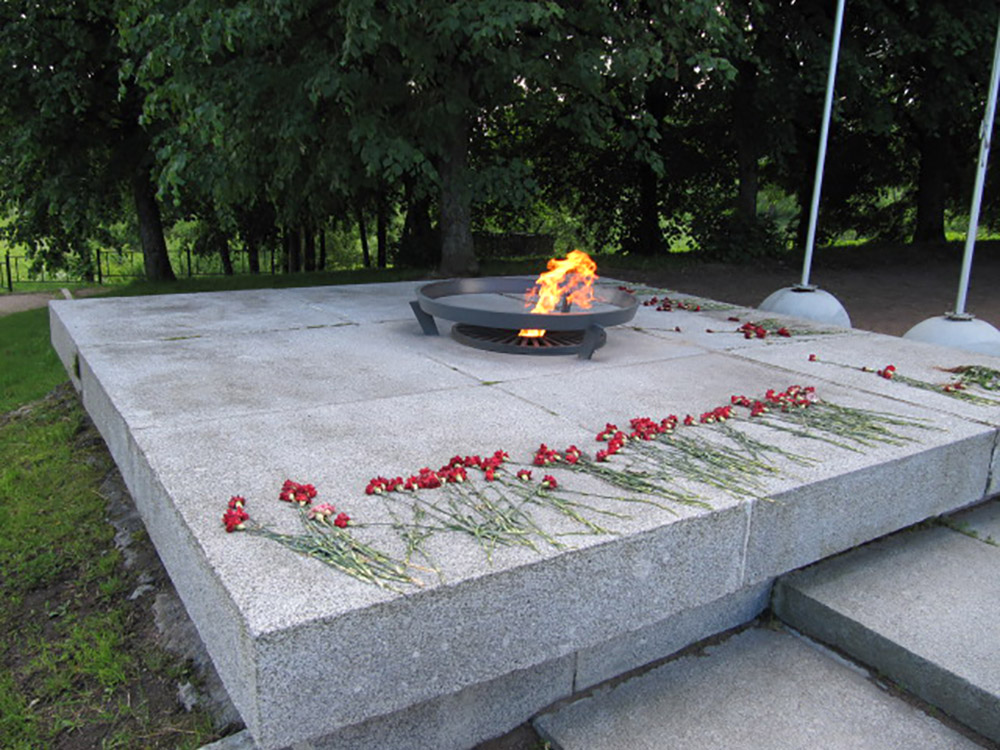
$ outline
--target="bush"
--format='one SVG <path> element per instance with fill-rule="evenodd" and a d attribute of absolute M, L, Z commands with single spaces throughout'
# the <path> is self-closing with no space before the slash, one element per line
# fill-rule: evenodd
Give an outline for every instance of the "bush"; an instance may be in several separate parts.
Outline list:
<path fill-rule="evenodd" d="M 758 217 L 754 222 L 732 216 L 724 216 L 712 221 L 698 221 L 692 227 L 692 233 L 697 243 L 699 255 L 708 260 L 733 263 L 737 263 L 763 259 L 774 259 L 788 254 L 788 237 L 782 233 L 774 221 L 767 217 Z"/>

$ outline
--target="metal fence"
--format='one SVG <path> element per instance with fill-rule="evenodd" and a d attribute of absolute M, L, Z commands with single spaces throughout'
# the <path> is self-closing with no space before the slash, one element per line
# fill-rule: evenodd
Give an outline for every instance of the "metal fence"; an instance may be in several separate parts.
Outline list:
<path fill-rule="evenodd" d="M 101 285 L 119 280 L 145 278 L 143 254 L 140 250 L 96 250 L 88 274 L 70 272 L 66 270 L 50 271 L 44 268 L 35 268 L 32 260 L 25 255 L 6 252 L 0 265 L 0 290 L 14 291 L 16 287 L 27 283 L 44 284 L 88 283 Z M 554 236 L 541 234 L 496 233 L 474 233 L 474 243 L 477 256 L 483 258 L 493 258 L 529 255 L 551 255 L 554 251 Z M 219 255 L 201 255 L 188 248 L 170 253 L 171 264 L 177 276 L 192 277 L 225 275 Z M 281 250 L 272 247 L 260 249 L 258 257 L 260 273 L 272 275 L 283 273 Z M 234 274 L 249 274 L 249 255 L 243 248 L 233 248 L 230 253 Z"/>
<path fill-rule="evenodd" d="M 52 272 L 44 268 L 34 268 L 32 260 L 24 255 L 7 252 L 0 267 L 0 288 L 12 293 L 19 284 L 59 284 L 85 282 L 101 285 L 119 280 L 141 278 L 145 276 L 143 255 L 141 251 L 129 250 L 103 251 L 97 250 L 94 257 L 93 271 L 88 276 L 76 275 L 64 270 Z M 176 275 L 189 277 L 225 275 L 218 256 L 199 256 L 188 249 L 179 253 L 171 253 L 171 262 Z M 276 266 L 278 260 L 273 249 L 260 251 L 260 272 L 273 275 L 281 271 Z M 232 250 L 231 256 L 234 273 L 243 274 L 249 273 L 249 256 L 244 250 Z"/>

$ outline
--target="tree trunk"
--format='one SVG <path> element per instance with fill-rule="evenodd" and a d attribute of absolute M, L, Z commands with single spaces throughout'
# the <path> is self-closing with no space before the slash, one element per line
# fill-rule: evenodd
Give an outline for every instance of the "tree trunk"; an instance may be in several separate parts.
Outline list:
<path fill-rule="evenodd" d="M 141 244 L 143 252 L 146 278 L 151 281 L 172 281 L 176 280 L 170 261 L 163 232 L 161 217 L 148 167 L 140 166 L 135 169 L 132 179 L 133 194 L 136 210 Z"/>
<path fill-rule="evenodd" d="M 89 283 L 93 283 L 95 279 L 95 268 L 93 255 L 85 244 L 79 253 L 82 259 L 82 267 L 84 279 Z"/>
<path fill-rule="evenodd" d="M 441 261 L 440 270 L 443 275 L 456 277 L 471 276 L 478 273 L 478 263 L 474 254 L 471 227 L 471 189 L 469 184 L 468 159 L 470 128 L 467 120 L 462 116 L 450 133 L 450 142 L 440 164 L 441 190 L 440 224 L 441 232 Z"/>
<path fill-rule="evenodd" d="M 950 159 L 949 145 L 946 139 L 939 136 L 924 136 L 919 139 L 920 149 L 920 157 L 916 201 L 916 217 L 913 242 L 938 242 L 943 243 L 945 239 L 944 218 L 947 184 L 947 171 Z"/>
<path fill-rule="evenodd" d="M 234 275 L 234 271 L 230 251 L 228 240 L 225 236 L 220 233 L 216 235 L 218 251 L 223 269 L 224 275 L 229 276 Z"/>
<path fill-rule="evenodd" d="M 660 224 L 659 203 L 659 180 L 654 170 L 648 164 L 642 163 L 639 169 L 639 200 L 637 224 L 633 232 L 633 240 L 631 250 L 641 255 L 648 256 L 663 254 L 667 250 Z"/>
<path fill-rule="evenodd" d="M 739 64 L 733 103 L 733 137 L 735 144 L 737 161 L 738 189 L 735 206 L 736 217 L 748 226 L 753 226 L 757 219 L 757 197 L 759 189 L 759 173 L 757 135 L 760 124 L 755 104 L 757 96 L 757 70 L 752 64 L 746 62 Z"/>
<path fill-rule="evenodd" d="M 623 246 L 630 252 L 645 256 L 651 256 L 664 253 L 668 250 L 660 225 L 660 179 L 656 172 L 647 162 L 640 160 L 635 163 L 635 184 L 638 189 L 638 202 L 633 220 Z M 668 91 L 666 79 L 656 78 L 649 83 L 643 95 L 643 100 L 647 111 L 654 121 L 659 133 L 667 114 Z"/>
<path fill-rule="evenodd" d="M 430 197 L 412 198 L 412 187 L 408 187 L 407 206 L 400 246 L 398 261 L 402 266 L 427 268 L 437 267 L 440 263 L 440 239 L 431 222 L 431 201 Z"/>
<path fill-rule="evenodd" d="M 298 230 L 291 229 L 286 232 L 286 271 L 289 273 L 296 273 L 301 271 L 301 238 Z"/>
<path fill-rule="evenodd" d="M 326 241 L 326 235 L 325 228 L 322 228 L 319 232 L 319 252 L 317 266 L 318 270 L 322 271 L 325 270 L 327 254 Z"/>
<path fill-rule="evenodd" d="M 388 212 L 385 197 L 381 194 L 378 198 L 377 211 L 377 258 L 378 268 L 383 269 L 387 267 L 387 254 L 388 256 L 387 239 Z"/>
<path fill-rule="evenodd" d="M 249 273 L 254 274 L 259 274 L 260 270 L 259 253 L 259 247 L 252 233 L 247 233 L 244 239 L 247 256 Z"/>
<path fill-rule="evenodd" d="M 364 268 L 371 268 L 371 256 L 369 247 L 367 229 L 363 210 L 360 203 L 356 206 L 356 214 L 363 256 L 363 264 Z"/>
<path fill-rule="evenodd" d="M 316 256 L 315 235 L 310 227 L 303 228 L 303 242 L 304 270 L 308 272 L 316 270 Z"/>

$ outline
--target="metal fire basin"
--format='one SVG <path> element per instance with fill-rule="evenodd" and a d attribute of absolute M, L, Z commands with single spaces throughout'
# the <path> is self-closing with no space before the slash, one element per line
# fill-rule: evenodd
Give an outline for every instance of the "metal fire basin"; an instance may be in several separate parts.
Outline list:
<path fill-rule="evenodd" d="M 462 343 L 477 348 L 506 353 L 545 355 L 560 354 L 575 354 L 586 360 L 606 341 L 605 327 L 625 323 L 633 318 L 639 305 L 634 296 L 621 290 L 601 288 L 595 295 L 598 309 L 574 309 L 544 314 L 524 311 L 489 309 L 468 304 L 468 295 L 493 294 L 523 303 L 525 296 L 536 284 L 535 277 L 517 276 L 449 280 L 429 283 L 418 289 L 411 306 L 426 335 L 439 335 L 434 317 L 453 321 L 452 336 Z M 517 336 L 520 329 L 542 329 L 552 333 L 540 339 Z"/>

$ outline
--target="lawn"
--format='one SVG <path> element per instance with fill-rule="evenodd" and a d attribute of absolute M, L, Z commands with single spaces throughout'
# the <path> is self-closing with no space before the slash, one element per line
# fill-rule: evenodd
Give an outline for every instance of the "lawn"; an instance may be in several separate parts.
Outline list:
<path fill-rule="evenodd" d="M 0 746 L 3 750 L 122 748 L 198 748 L 225 733 L 205 710 L 185 711 L 178 699 L 179 685 L 199 682 L 200 676 L 188 660 L 163 650 L 151 609 L 156 590 L 135 596 L 150 579 L 149 567 L 126 565 L 109 518 L 109 485 L 118 475 L 103 441 L 86 414 L 49 342 L 48 311 L 44 308 L 0 316 L 0 643 Z M 202 291 L 265 286 L 391 280 L 420 275 L 413 273 L 357 273 L 263 277 L 200 278 L 169 284 L 136 283 L 108 290 L 115 295 Z M 139 531 L 130 549 L 145 545 L 154 560 L 149 541 Z M 155 587 L 170 587 L 156 562 Z"/>
<path fill-rule="evenodd" d="M 49 343 L 48 310 L 40 309 L 0 317 L 0 541 L 0 747 L 11 750 L 34 748 L 196 748 L 218 737 L 211 716 L 198 709 L 187 713 L 177 700 L 178 685 L 200 679 L 186 660 L 161 649 L 151 609 L 154 592 L 132 598 L 150 572 L 125 566 L 107 513 L 106 482 L 116 471 L 101 438 L 85 413 Z"/>

